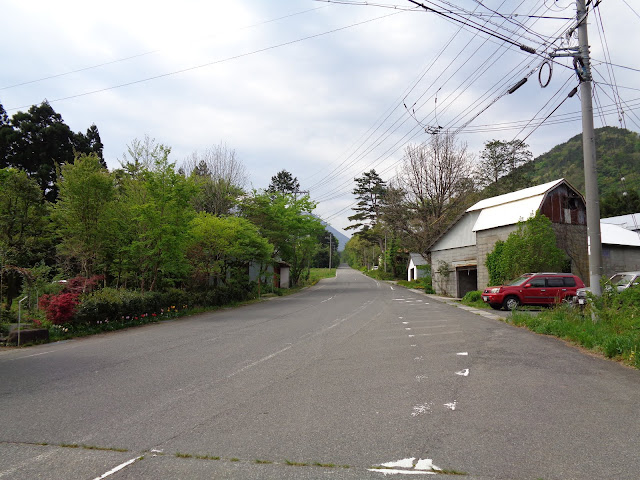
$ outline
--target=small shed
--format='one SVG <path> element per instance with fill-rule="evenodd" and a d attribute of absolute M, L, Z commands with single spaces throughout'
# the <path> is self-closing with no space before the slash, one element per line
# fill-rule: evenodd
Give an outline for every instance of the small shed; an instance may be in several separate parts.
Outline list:
<path fill-rule="evenodd" d="M 261 270 L 263 272 L 260 281 L 263 285 L 273 286 L 275 288 L 281 288 L 285 289 L 290 288 L 290 265 L 282 260 L 274 260 L 272 263 L 266 266 L 252 261 L 249 265 L 249 280 L 253 282 L 258 282 Z"/>
<path fill-rule="evenodd" d="M 417 268 L 421 266 L 428 265 L 428 261 L 419 253 L 410 253 L 409 258 L 407 270 L 407 280 L 409 281 L 416 280 L 424 276 L 426 270 Z"/>

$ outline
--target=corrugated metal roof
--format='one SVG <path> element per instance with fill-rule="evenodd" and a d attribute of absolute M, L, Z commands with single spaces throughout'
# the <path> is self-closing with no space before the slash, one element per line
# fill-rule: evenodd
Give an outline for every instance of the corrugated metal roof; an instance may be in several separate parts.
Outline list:
<path fill-rule="evenodd" d="M 630 214 L 607 218 L 601 219 L 601 223 L 613 224 L 618 225 L 629 230 L 636 230 L 640 228 L 640 213 L 633 213 L 635 214 Z"/>
<path fill-rule="evenodd" d="M 604 222 L 602 219 L 600 224 L 601 230 L 601 240 L 602 244 L 629 246 L 640 247 L 640 235 L 636 232 L 627 229 L 620 226 Z"/>
<path fill-rule="evenodd" d="M 481 211 L 473 227 L 473 231 L 475 232 L 508 225 L 513 225 L 519 222 L 533 217 L 542 204 L 544 198 L 544 194 L 513 201 L 491 207 L 484 207 Z"/>
<path fill-rule="evenodd" d="M 468 209 L 467 212 L 503 205 L 521 200 L 546 194 L 550 190 L 564 181 L 564 179 L 560 179 L 554 181 L 501 195 L 482 200 Z"/>
<path fill-rule="evenodd" d="M 427 260 L 424 258 L 422 254 L 418 253 L 410 253 L 409 256 L 414 265 L 418 266 L 420 265 L 424 265 L 428 264 Z"/>

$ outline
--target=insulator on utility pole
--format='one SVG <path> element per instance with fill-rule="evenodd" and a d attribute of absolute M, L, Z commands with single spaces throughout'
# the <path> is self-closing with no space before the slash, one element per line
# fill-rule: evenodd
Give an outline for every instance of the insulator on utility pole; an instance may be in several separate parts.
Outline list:
<path fill-rule="evenodd" d="M 522 79 L 516 84 L 507 91 L 509 92 L 507 93 L 512 94 L 518 89 L 526 83 L 528 79 L 526 77 Z"/>

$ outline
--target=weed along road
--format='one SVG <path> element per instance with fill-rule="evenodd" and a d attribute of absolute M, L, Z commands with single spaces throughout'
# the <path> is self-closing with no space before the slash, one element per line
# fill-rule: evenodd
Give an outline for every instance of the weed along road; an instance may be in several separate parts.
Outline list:
<path fill-rule="evenodd" d="M 296 294 L 250 305 L 89 338 L 0 352 L 0 479 L 310 479 L 321 478 L 362 479 L 433 475 L 475 479 L 637 479 L 640 468 L 640 372 L 586 354 L 555 339 L 537 335 L 388 283 L 378 282 L 348 268 L 340 268 L 336 277 Z"/>

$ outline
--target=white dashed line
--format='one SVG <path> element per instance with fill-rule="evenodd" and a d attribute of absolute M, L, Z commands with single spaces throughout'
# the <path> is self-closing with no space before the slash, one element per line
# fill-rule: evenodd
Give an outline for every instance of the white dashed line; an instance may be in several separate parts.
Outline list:
<path fill-rule="evenodd" d="M 100 476 L 95 478 L 94 480 L 101 480 L 121 470 L 131 464 L 144 457 L 136 457 L 116 467 Z"/>

